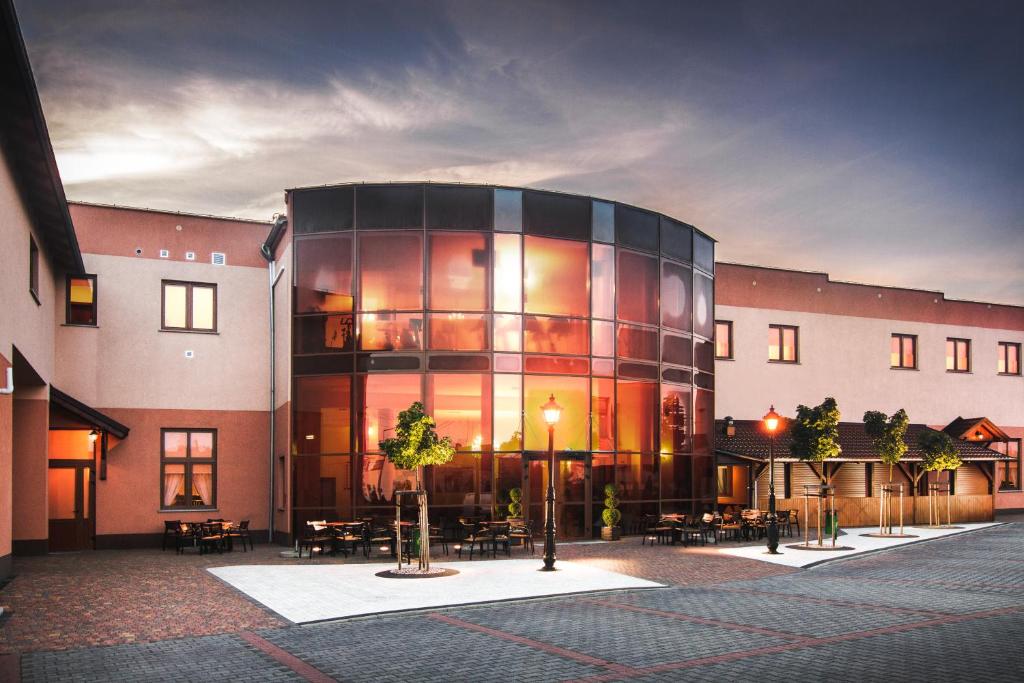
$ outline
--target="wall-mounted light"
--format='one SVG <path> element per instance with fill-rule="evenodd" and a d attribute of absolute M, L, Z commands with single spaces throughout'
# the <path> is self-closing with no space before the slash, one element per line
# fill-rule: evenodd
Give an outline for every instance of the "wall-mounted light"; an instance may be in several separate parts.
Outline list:
<path fill-rule="evenodd" d="M 100 433 L 95 429 L 90 431 L 88 436 L 90 445 L 94 445 Z"/>

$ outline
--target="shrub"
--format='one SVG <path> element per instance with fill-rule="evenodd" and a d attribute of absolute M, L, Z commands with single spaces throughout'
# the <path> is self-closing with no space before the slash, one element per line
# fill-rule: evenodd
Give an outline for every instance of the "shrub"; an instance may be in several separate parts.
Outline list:
<path fill-rule="evenodd" d="M 621 511 L 617 510 L 619 503 L 617 487 L 613 484 L 607 484 L 604 490 L 605 496 L 605 508 L 602 513 L 602 519 L 606 527 L 616 527 L 621 520 Z"/>

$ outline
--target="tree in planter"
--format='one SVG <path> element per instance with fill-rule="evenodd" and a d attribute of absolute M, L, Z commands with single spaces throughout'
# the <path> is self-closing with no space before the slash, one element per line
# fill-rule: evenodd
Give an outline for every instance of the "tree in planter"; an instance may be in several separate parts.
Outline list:
<path fill-rule="evenodd" d="M 508 513 L 508 517 L 513 518 L 520 518 L 522 515 L 522 489 L 517 487 L 511 489 L 508 494 L 510 501 L 507 507 Z"/>
<path fill-rule="evenodd" d="M 932 471 L 938 472 L 937 479 L 941 478 L 941 471 L 954 471 L 962 465 L 962 461 L 958 454 L 956 447 L 949 435 L 944 432 L 928 429 L 920 433 L 918 437 L 918 444 L 922 452 L 922 461 L 921 465 L 922 473 Z M 937 501 L 932 501 L 929 494 L 929 504 L 930 518 L 933 502 L 936 507 L 934 511 L 938 512 Z M 949 501 L 947 492 L 947 523 L 952 522 L 949 518 Z M 950 481 L 947 477 L 947 486 Z M 915 479 L 919 479 L 920 475 Z"/>
<path fill-rule="evenodd" d="M 605 508 L 602 513 L 602 519 L 605 525 L 602 531 L 602 539 L 608 541 L 619 540 L 621 532 L 618 526 L 621 519 L 621 511 L 617 509 L 619 504 L 618 493 L 618 487 L 614 484 L 607 484 L 604 489 L 605 497 Z"/>
<path fill-rule="evenodd" d="M 866 432 L 872 439 L 873 445 L 883 464 L 889 465 L 889 488 L 882 491 L 880 497 L 880 533 L 885 527 L 891 535 L 891 487 L 893 476 L 893 467 L 898 464 L 908 449 L 904 439 L 909 421 L 906 412 L 901 408 L 890 416 L 878 411 L 866 411 L 863 417 Z M 901 534 L 903 521 L 902 512 L 902 492 L 900 498 L 900 516 Z"/>
<path fill-rule="evenodd" d="M 415 401 L 408 409 L 399 413 L 394 437 L 379 442 L 379 446 L 391 463 L 399 469 L 414 470 L 416 479 L 417 499 L 419 507 L 420 547 L 419 557 L 421 570 L 429 570 L 429 528 L 427 496 L 423 486 L 423 466 L 446 464 L 453 459 L 455 450 L 448 437 L 439 437 L 434 430 L 435 424 L 434 419 L 425 414 L 423 404 Z"/>
<path fill-rule="evenodd" d="M 826 460 L 837 457 L 841 454 L 841 447 L 839 443 L 838 425 L 841 414 L 835 399 L 828 396 L 819 406 L 809 407 L 801 404 L 797 408 L 797 416 L 790 431 L 791 437 L 790 451 L 795 456 L 810 463 L 822 463 L 822 472 L 816 474 L 828 485 L 829 475 Z"/>

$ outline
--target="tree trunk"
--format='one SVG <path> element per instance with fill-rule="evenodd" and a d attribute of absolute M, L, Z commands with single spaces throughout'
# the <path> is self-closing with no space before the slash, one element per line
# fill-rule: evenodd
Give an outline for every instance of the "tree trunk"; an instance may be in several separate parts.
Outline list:
<path fill-rule="evenodd" d="M 417 468 L 417 488 L 419 492 L 417 496 L 419 508 L 420 543 L 419 564 L 422 570 L 430 570 L 429 545 L 429 527 L 427 494 L 423 485 L 422 466 Z"/>

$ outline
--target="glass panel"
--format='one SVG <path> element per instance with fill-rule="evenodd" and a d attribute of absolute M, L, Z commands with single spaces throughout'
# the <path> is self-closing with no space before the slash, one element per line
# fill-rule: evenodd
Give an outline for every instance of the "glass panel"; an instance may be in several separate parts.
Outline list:
<path fill-rule="evenodd" d="M 491 376 L 487 374 L 449 374 L 433 373 L 427 375 L 428 401 L 428 412 L 434 418 L 438 435 L 450 438 L 457 451 L 473 451 L 490 450 L 491 439 L 490 424 L 492 411 L 491 398 Z"/>
<path fill-rule="evenodd" d="M 521 453 L 494 454 L 494 471 L 497 508 L 498 517 L 504 518 L 511 515 L 508 506 L 511 501 L 509 493 L 513 488 L 523 488 Z M 523 516 L 525 509 L 519 515 Z"/>
<path fill-rule="evenodd" d="M 663 384 L 661 390 L 661 443 L 660 448 L 662 453 L 677 453 L 690 451 L 689 430 L 690 388 L 686 387 Z"/>
<path fill-rule="evenodd" d="M 164 301 L 163 324 L 164 328 L 185 328 L 187 324 L 186 309 L 187 311 L 187 287 L 184 285 L 172 284 L 164 284 Z"/>
<path fill-rule="evenodd" d="M 95 456 L 95 443 L 90 437 L 91 430 L 85 429 L 81 430 L 49 429 L 48 434 L 48 459 L 62 459 L 93 460 Z M 96 436 L 97 442 L 100 437 Z"/>
<path fill-rule="evenodd" d="M 527 191 L 524 195 L 524 216 L 523 220 L 524 232 L 530 234 L 590 241 L 592 232 L 591 203 L 588 199 L 571 195 L 534 191 Z"/>
<path fill-rule="evenodd" d="M 294 410 L 294 452 L 302 454 L 311 453 L 348 453 L 351 449 L 351 376 L 323 376 L 295 378 Z"/>
<path fill-rule="evenodd" d="M 487 288 L 488 246 L 486 236 L 478 233 L 461 233 L 455 234 L 433 233 L 429 235 L 430 255 L 430 309 L 435 310 L 480 311 L 487 309 Z"/>
<path fill-rule="evenodd" d="M 529 353 L 549 353 L 586 355 L 589 351 L 589 342 L 588 325 L 586 320 L 532 316 L 527 315 L 524 319 L 525 327 L 524 333 L 525 351 Z"/>
<path fill-rule="evenodd" d="M 170 464 L 163 465 L 162 507 L 167 508 L 186 504 L 185 495 L 185 464 Z"/>
<path fill-rule="evenodd" d="M 901 367 L 901 338 L 894 335 L 891 338 L 891 347 L 890 351 L 891 359 L 891 367 Z"/>
<path fill-rule="evenodd" d="M 550 395 L 554 395 L 556 402 L 563 407 L 560 418 L 554 429 L 554 444 L 556 450 L 586 451 L 588 447 L 590 392 L 588 379 L 583 377 L 539 376 L 527 375 L 524 379 L 525 448 L 529 450 L 546 451 L 548 438 L 547 427 L 540 407 L 547 402 Z"/>
<path fill-rule="evenodd" d="M 360 316 L 360 349 L 374 351 L 417 350 L 422 348 L 422 332 L 423 322 L 420 314 L 400 313 L 368 313 Z"/>
<path fill-rule="evenodd" d="M 429 317 L 429 348 L 433 350 L 476 351 L 487 350 L 487 330 L 489 319 L 488 314 L 456 313 L 431 313 Z"/>
<path fill-rule="evenodd" d="M 624 500 L 640 500 L 657 499 L 659 495 L 659 490 L 657 474 L 655 467 L 655 454 L 624 454 L 620 453 L 616 457 L 616 478 L 620 491 L 620 498 Z"/>
<path fill-rule="evenodd" d="M 76 518 L 76 468 L 69 467 L 65 468 L 48 468 L 48 519 L 53 520 L 67 520 Z"/>
<path fill-rule="evenodd" d="M 592 249 L 592 290 L 593 302 L 592 317 L 610 319 L 614 318 L 615 273 L 614 248 L 607 245 L 593 244 Z"/>
<path fill-rule="evenodd" d="M 586 317 L 589 313 L 588 261 L 588 243 L 529 236 L 525 240 L 525 311 L 531 313 Z"/>
<path fill-rule="evenodd" d="M 582 458 L 569 458 L 559 457 L 556 462 L 559 471 L 556 481 L 556 500 L 561 503 L 572 502 L 584 502 L 586 493 L 585 462 Z"/>
<path fill-rule="evenodd" d="M 697 389 L 695 395 L 693 438 L 693 452 L 700 454 L 711 454 L 713 435 L 714 421 L 713 394 L 709 391 Z"/>
<path fill-rule="evenodd" d="M 494 189 L 494 227 L 495 231 L 514 232 L 522 232 L 522 192 L 517 190 Z"/>
<path fill-rule="evenodd" d="M 694 264 L 698 267 L 709 273 L 714 273 L 714 242 L 709 238 L 701 234 L 694 232 Z"/>
<path fill-rule="evenodd" d="M 714 335 L 714 286 L 712 280 L 702 275 L 695 274 L 693 280 L 694 295 L 693 328 L 694 333 L 710 338 Z"/>
<path fill-rule="evenodd" d="M 715 344 L 715 356 L 719 358 L 732 358 L 731 339 L 731 323 L 716 323 Z"/>
<path fill-rule="evenodd" d="M 190 457 L 206 459 L 212 458 L 214 454 L 214 436 L 212 432 L 191 432 L 190 437 Z"/>
<path fill-rule="evenodd" d="M 957 370 L 969 370 L 969 362 L 968 353 L 969 345 L 966 341 L 957 342 Z"/>
<path fill-rule="evenodd" d="M 92 470 L 89 468 L 81 468 L 82 476 L 82 483 L 83 487 L 82 492 L 83 497 L 82 504 L 82 508 L 80 512 L 83 519 L 89 519 L 90 515 L 90 499 L 91 491 L 90 482 L 92 474 Z"/>
<path fill-rule="evenodd" d="M 615 455 L 611 453 L 593 453 L 592 458 L 591 476 L 592 484 L 592 500 L 595 504 L 597 512 L 594 519 L 600 520 L 605 496 L 604 489 L 606 485 L 614 483 L 614 473 Z M 619 524 L 626 530 L 630 527 Z"/>
<path fill-rule="evenodd" d="M 796 361 L 796 330 L 792 328 L 783 328 L 782 332 L 783 346 L 783 360 L 790 361 Z"/>
<path fill-rule="evenodd" d="M 691 366 L 693 362 L 691 341 L 689 338 L 681 337 L 669 334 L 663 334 L 662 358 L 663 362 L 681 365 Z"/>
<path fill-rule="evenodd" d="M 658 259 L 628 251 L 620 250 L 618 254 L 617 276 L 617 315 L 619 319 L 648 324 L 658 324 L 659 289 L 658 276 Z"/>
<path fill-rule="evenodd" d="M 508 314 L 494 314 L 494 351 L 513 352 L 517 353 L 522 351 L 522 332 L 521 328 L 522 322 L 520 315 Z"/>
<path fill-rule="evenodd" d="M 521 238 L 516 235 L 509 235 L 497 234 L 494 239 L 494 309 L 500 311 L 520 312 L 522 308 L 522 255 Z"/>
<path fill-rule="evenodd" d="M 356 212 L 357 228 L 364 229 L 393 228 L 406 228 L 423 227 L 423 186 L 418 184 L 394 184 L 392 185 L 362 185 L 356 187 Z"/>
<path fill-rule="evenodd" d="M 1007 368 L 1006 372 L 1010 374 L 1020 374 L 1020 345 L 1007 345 Z"/>
<path fill-rule="evenodd" d="M 624 205 L 616 205 L 615 210 L 616 236 L 618 244 L 657 253 L 659 246 L 660 219 L 659 215 Z"/>
<path fill-rule="evenodd" d="M 713 458 L 698 456 L 693 458 L 694 497 L 700 499 L 710 499 L 715 497 L 715 481 L 714 462 Z"/>
<path fill-rule="evenodd" d="M 711 342 L 694 339 L 694 360 L 696 368 L 709 372 L 714 372 L 714 348 Z"/>
<path fill-rule="evenodd" d="M 657 382 L 618 380 L 617 385 L 617 403 L 616 410 L 618 451 L 652 452 L 655 450 L 655 439 L 654 434 L 657 411 Z"/>
<path fill-rule="evenodd" d="M 354 188 L 350 187 L 330 188 L 296 191 L 292 193 L 291 221 L 297 234 L 320 232 L 335 230 L 350 230 L 353 226 L 353 210 Z"/>
<path fill-rule="evenodd" d="M 494 368 L 496 372 L 522 372 L 522 356 L 517 354 L 495 354 L 494 359 Z"/>
<path fill-rule="evenodd" d="M 617 339 L 618 356 L 632 359 L 658 361 L 658 330 L 628 325 L 619 324 Z"/>
<path fill-rule="evenodd" d="M 530 372 L 556 374 L 579 375 L 589 375 L 589 359 L 585 358 L 562 356 L 527 355 L 525 359 L 525 371 Z"/>
<path fill-rule="evenodd" d="M 951 370 L 955 369 L 955 343 L 951 340 L 947 340 L 946 345 L 946 369 Z"/>
<path fill-rule="evenodd" d="M 1006 373 L 1006 362 L 1009 350 L 1006 344 L 1000 343 L 997 348 L 997 373 Z"/>
<path fill-rule="evenodd" d="M 781 360 L 781 329 L 774 327 L 769 327 L 768 332 L 768 356 L 769 360 Z"/>
<path fill-rule="evenodd" d="M 614 344 L 615 324 L 611 322 L 595 320 L 592 323 L 592 354 L 596 356 L 610 357 L 614 355 Z"/>
<path fill-rule="evenodd" d="M 187 442 L 188 436 L 187 432 L 163 432 L 164 447 L 163 454 L 165 458 L 183 458 L 187 457 Z"/>
<path fill-rule="evenodd" d="M 292 478 L 293 504 L 295 508 L 324 508 L 332 510 L 348 519 L 352 507 L 351 456 L 324 456 L 322 457 L 296 457 L 292 459 Z"/>
<path fill-rule="evenodd" d="M 592 422 L 591 446 L 592 450 L 610 451 L 615 449 L 614 430 L 614 380 L 605 378 L 594 378 L 592 382 L 592 403 L 591 408 Z"/>
<path fill-rule="evenodd" d="M 685 331 L 691 331 L 691 317 L 689 289 L 692 278 L 692 274 L 689 269 L 667 261 L 662 263 L 662 287 L 661 291 L 662 311 L 662 324 L 667 327 Z"/>
<path fill-rule="evenodd" d="M 359 238 L 360 282 L 360 310 L 366 311 L 383 310 L 416 310 L 422 308 L 422 281 L 423 273 L 422 234 L 413 232 L 395 232 L 393 233 L 361 234 Z"/>
<path fill-rule="evenodd" d="M 661 252 L 676 259 L 688 262 L 692 260 L 692 236 L 693 232 L 690 226 L 678 222 L 669 218 L 661 216 Z"/>
<path fill-rule="evenodd" d="M 69 304 L 68 321 L 73 324 L 95 324 L 94 307 L 94 278 L 71 278 L 68 283 Z"/>
<path fill-rule="evenodd" d="M 203 330 L 213 330 L 215 327 L 214 319 L 215 311 L 215 289 L 211 287 L 204 287 L 193 285 L 192 290 L 192 329 Z"/>
<path fill-rule="evenodd" d="M 902 344 L 903 348 L 903 366 L 912 368 L 916 367 L 915 348 L 915 337 L 905 337 Z"/>
<path fill-rule="evenodd" d="M 592 204 L 592 238 L 597 241 L 603 242 L 614 243 L 615 239 L 615 225 L 614 221 L 615 209 L 614 204 L 595 200 Z"/>
<path fill-rule="evenodd" d="M 354 305 L 352 283 L 353 238 L 350 234 L 340 235 L 331 235 L 295 241 L 296 287 L 296 312 L 351 312 Z"/>
<path fill-rule="evenodd" d="M 431 484 L 428 488 L 431 506 L 466 505 L 476 505 L 477 493 L 480 489 L 481 467 L 481 458 L 479 454 L 467 453 L 457 453 L 449 463 L 431 468 L 429 480 Z"/>
<path fill-rule="evenodd" d="M 675 498 L 690 499 L 692 490 L 691 475 L 692 456 L 678 453 L 661 453 L 661 496 L 666 499 Z"/>
<path fill-rule="evenodd" d="M 427 184 L 426 189 L 427 228 L 441 228 L 477 230 L 490 228 L 493 220 L 492 199 L 492 191 L 485 187 L 431 185 Z"/>
<path fill-rule="evenodd" d="M 410 470 L 399 470 L 382 455 L 365 454 L 360 456 L 359 481 L 359 488 L 357 492 L 357 504 L 364 505 L 394 505 L 394 491 L 399 490 L 415 490 L 415 473 Z M 384 513 L 393 518 L 394 512 L 393 506 Z"/>
<path fill-rule="evenodd" d="M 327 316 L 306 316 L 295 318 L 294 354 L 308 354 L 352 351 L 354 347 L 355 329 L 353 315 L 329 315 Z"/>
<path fill-rule="evenodd" d="M 190 503 L 192 506 L 203 507 L 209 507 L 214 505 L 215 499 L 214 495 L 213 468 L 210 464 L 192 465 L 192 492 Z"/>
<path fill-rule="evenodd" d="M 494 385 L 494 450 L 499 451 L 517 451 L 522 449 L 522 377 L 518 375 L 508 375 L 498 374 L 493 377 Z"/>
<path fill-rule="evenodd" d="M 413 402 L 421 401 L 421 374 L 373 374 L 360 377 L 363 388 L 362 395 L 364 404 L 362 441 L 362 451 L 374 451 L 379 449 L 379 441 L 392 435 L 398 413 L 409 408 Z"/>
<path fill-rule="evenodd" d="M 592 365 L 592 374 L 602 376 L 613 376 L 615 367 L 614 361 L 610 359 L 594 359 Z"/>

